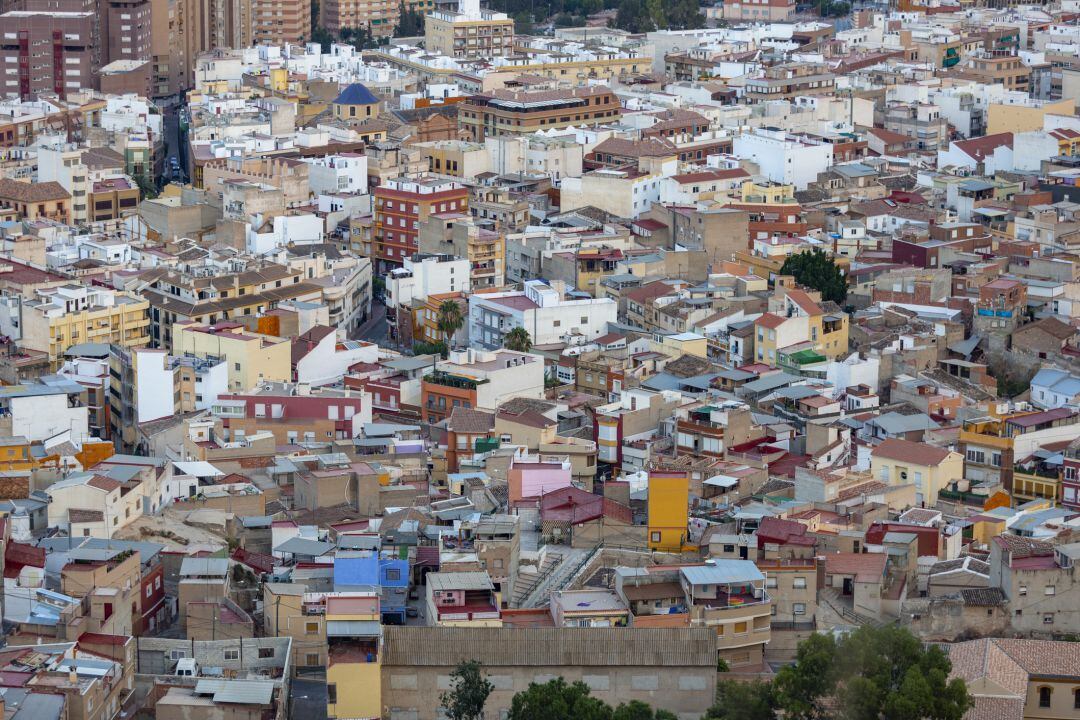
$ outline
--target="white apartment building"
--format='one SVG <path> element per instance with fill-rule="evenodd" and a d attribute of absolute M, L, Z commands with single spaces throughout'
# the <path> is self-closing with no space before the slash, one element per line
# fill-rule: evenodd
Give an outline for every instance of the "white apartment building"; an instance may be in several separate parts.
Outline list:
<path fill-rule="evenodd" d="M 617 321 L 617 303 L 610 298 L 566 299 L 559 290 L 540 280 L 531 280 L 524 283 L 524 290 L 469 296 L 469 327 L 471 344 L 488 349 L 502 348 L 505 335 L 513 328 L 522 327 L 528 332 L 534 346 L 564 343 L 571 345 L 590 341 L 608 333 L 608 324 Z"/>
<path fill-rule="evenodd" d="M 414 301 L 425 301 L 429 295 L 459 292 L 470 292 L 470 262 L 466 259 L 451 255 L 418 254 L 403 259 L 403 267 L 392 270 L 386 278 L 386 303 L 388 307 L 408 306 Z"/>
<path fill-rule="evenodd" d="M 460 351 L 451 351 L 447 360 L 438 362 L 434 369 L 452 375 L 460 375 L 478 380 L 476 404 L 478 408 L 494 409 L 507 400 L 517 397 L 540 399 L 544 397 L 544 383 L 545 373 L 544 362 L 541 356 L 502 349 L 491 351 L 484 351 L 471 348 Z"/>
<path fill-rule="evenodd" d="M 796 190 L 805 190 L 810 183 L 816 181 L 819 174 L 828 169 L 833 163 L 832 148 L 830 144 L 792 135 L 783 130 L 757 129 L 734 137 L 732 154 L 741 159 L 749 160 L 757 164 L 761 175 L 774 182 L 794 185 Z"/>
<path fill-rule="evenodd" d="M 368 190 L 368 159 L 363 153 L 342 153 L 304 160 L 310 165 L 309 174 L 310 189 L 315 195 L 345 193 L 365 194 Z"/>

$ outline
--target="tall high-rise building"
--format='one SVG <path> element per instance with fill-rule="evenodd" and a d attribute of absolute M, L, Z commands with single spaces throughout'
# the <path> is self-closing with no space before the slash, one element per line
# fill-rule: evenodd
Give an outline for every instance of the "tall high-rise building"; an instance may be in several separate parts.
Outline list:
<path fill-rule="evenodd" d="M 0 72 L 3 76 L 1 95 L 17 95 L 24 100 L 46 94 L 55 94 L 61 97 L 85 87 L 94 87 L 96 68 L 100 67 L 93 38 L 95 18 L 92 12 L 13 10 L 0 15 Z"/>
<path fill-rule="evenodd" d="M 120 60 L 136 61 L 149 60 L 151 56 L 151 0 L 102 0 L 102 10 L 105 14 L 104 21 L 101 25 L 102 61 L 103 65 Z"/>
<path fill-rule="evenodd" d="M 387 37 L 392 35 L 398 24 L 402 6 L 401 0 L 321 0 L 319 21 L 331 34 L 338 35 L 342 29 L 368 29 L 374 37 Z M 436 8 L 434 0 L 405 0 L 404 8 L 423 14 Z"/>
<path fill-rule="evenodd" d="M 311 5 L 309 0 L 251 0 L 251 25 L 253 32 L 251 43 L 257 44 L 282 45 L 286 43 L 302 43 L 310 40 L 312 31 Z"/>

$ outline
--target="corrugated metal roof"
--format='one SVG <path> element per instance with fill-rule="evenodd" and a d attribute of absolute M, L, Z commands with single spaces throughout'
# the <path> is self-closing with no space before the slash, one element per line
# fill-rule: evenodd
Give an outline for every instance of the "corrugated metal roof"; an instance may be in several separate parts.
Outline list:
<path fill-rule="evenodd" d="M 488 666 L 625 666 L 714 667 L 716 660 L 716 634 L 712 628 L 523 628 L 428 627 L 384 626 L 384 666 L 429 666 L 452 667 L 464 660 L 480 658 Z"/>
<path fill-rule="evenodd" d="M 272 699 L 274 686 L 273 682 L 242 680 L 198 679 L 194 693 L 200 695 L 211 695 L 214 702 L 242 704 L 252 704 L 269 705 Z"/>
<path fill-rule="evenodd" d="M 753 562 L 748 560 L 716 560 L 714 565 L 692 566 L 679 568 L 682 574 L 691 585 L 704 585 L 721 584 L 756 581 L 762 581 L 765 577 Z"/>
<path fill-rule="evenodd" d="M 328 620 L 326 624 L 327 637 L 372 637 L 381 636 L 382 632 L 382 627 L 380 621 L 344 620 Z"/>
<path fill-rule="evenodd" d="M 183 559 L 181 566 L 180 573 L 180 577 L 223 577 L 227 575 L 229 568 L 230 561 L 226 558 L 203 557 L 199 558 L 192 557 L 188 557 Z"/>

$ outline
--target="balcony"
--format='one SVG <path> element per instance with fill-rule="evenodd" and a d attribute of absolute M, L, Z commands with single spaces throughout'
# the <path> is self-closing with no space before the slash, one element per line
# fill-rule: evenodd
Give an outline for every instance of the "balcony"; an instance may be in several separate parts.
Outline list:
<path fill-rule="evenodd" d="M 480 379 L 449 373 L 442 371 L 435 371 L 423 377 L 424 381 L 431 384 L 458 389 L 467 390 L 476 390 L 480 385 L 488 382 L 488 379 Z"/>

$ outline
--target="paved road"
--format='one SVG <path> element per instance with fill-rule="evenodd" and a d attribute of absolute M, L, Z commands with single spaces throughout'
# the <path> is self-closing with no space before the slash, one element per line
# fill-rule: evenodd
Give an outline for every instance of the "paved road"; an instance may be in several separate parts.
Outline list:
<path fill-rule="evenodd" d="M 327 687 L 324 681 L 309 680 L 297 678 L 292 680 L 291 685 L 290 710 L 289 717 L 304 720 L 327 720 L 327 715 L 326 701 L 327 697 Z"/>
<path fill-rule="evenodd" d="M 374 299 L 372 303 L 371 315 L 366 323 L 357 328 L 352 334 L 353 339 L 363 340 L 386 346 L 387 343 L 388 327 L 386 320 L 386 309 L 382 302 Z"/>

